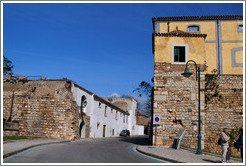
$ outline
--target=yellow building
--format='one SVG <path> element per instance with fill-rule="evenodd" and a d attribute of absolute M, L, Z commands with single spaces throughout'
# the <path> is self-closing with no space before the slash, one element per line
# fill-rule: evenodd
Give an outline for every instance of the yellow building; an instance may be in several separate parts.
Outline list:
<path fill-rule="evenodd" d="M 200 131 L 199 140 L 201 137 L 201 149 L 217 153 L 220 153 L 221 148 L 217 143 L 217 138 L 220 133 L 221 128 L 226 127 L 232 129 L 236 126 L 241 128 L 243 121 L 243 29 L 243 16 L 197 16 L 193 17 L 165 17 L 153 18 L 153 25 L 154 31 L 152 35 L 152 40 L 154 59 L 154 80 L 153 103 L 153 117 L 161 117 L 158 126 L 153 126 L 153 144 L 170 146 L 175 145 L 174 140 L 178 133 L 186 128 L 186 132 L 182 140 L 182 145 L 187 147 L 194 148 L 198 148 L 198 131 Z M 200 79 L 197 80 L 196 69 L 194 63 L 189 63 L 189 70 L 194 74 L 187 78 L 181 75 L 184 71 L 189 60 L 195 61 L 201 69 Z M 212 71 L 216 71 L 219 75 L 213 75 Z M 235 150 L 232 155 L 238 155 Z M 198 124 L 199 117 L 201 119 Z"/>
<path fill-rule="evenodd" d="M 163 17 L 153 18 L 153 26 L 154 30 L 153 37 L 153 52 L 155 56 L 155 62 L 163 62 L 175 64 L 183 64 L 191 59 L 195 60 L 199 64 L 206 64 L 207 68 L 206 73 L 211 73 L 215 68 L 218 74 L 243 74 L 243 16 L 190 16 L 188 17 Z M 177 30 L 179 34 L 183 32 L 183 39 L 181 42 L 180 38 L 172 39 L 171 43 L 169 43 L 170 36 L 166 35 Z M 190 36 L 197 34 L 196 35 L 202 34 L 207 35 L 204 39 L 202 42 L 199 38 L 191 42 Z M 184 55 L 177 55 L 175 60 L 174 52 L 182 51 L 183 49 Z M 184 59 L 184 63 L 174 63 L 177 62 Z M 197 57 L 199 53 L 199 58 Z M 172 46 L 174 45 L 178 47 Z"/>

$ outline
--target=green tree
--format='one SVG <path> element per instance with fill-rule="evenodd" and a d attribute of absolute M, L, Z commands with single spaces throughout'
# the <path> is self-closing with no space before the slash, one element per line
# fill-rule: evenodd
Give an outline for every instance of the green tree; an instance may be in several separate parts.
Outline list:
<path fill-rule="evenodd" d="M 154 78 L 153 79 L 152 77 L 151 82 L 142 81 L 138 86 L 137 88 L 133 90 L 133 93 L 137 93 L 140 98 L 145 96 L 147 97 L 147 101 L 146 101 L 144 106 L 141 106 L 141 110 L 142 108 L 144 112 L 145 112 L 147 116 L 150 116 L 151 115 L 152 103 L 152 98 Z"/>
<path fill-rule="evenodd" d="M 4 74 L 8 75 L 12 75 L 13 74 L 12 70 L 14 66 L 13 67 L 12 61 L 10 61 L 7 57 L 3 56 L 3 60 Z"/>

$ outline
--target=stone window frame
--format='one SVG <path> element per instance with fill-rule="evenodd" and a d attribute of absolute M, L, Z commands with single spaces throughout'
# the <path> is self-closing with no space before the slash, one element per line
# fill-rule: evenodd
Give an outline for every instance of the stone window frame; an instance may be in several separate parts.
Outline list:
<path fill-rule="evenodd" d="M 237 48 L 232 48 L 231 51 L 232 67 L 243 67 L 243 63 L 236 63 L 236 52 L 244 49 L 242 48 L 244 47 L 235 47 Z"/>
<path fill-rule="evenodd" d="M 243 32 L 243 27 L 242 30 L 239 30 L 239 26 L 243 26 L 243 24 L 238 24 L 237 27 L 237 31 L 239 32 Z"/>
<path fill-rule="evenodd" d="M 171 52 L 172 50 L 171 55 L 172 56 L 171 59 L 172 57 L 171 63 L 174 64 L 182 65 L 186 64 L 186 63 L 188 59 L 188 44 L 172 44 L 172 47 Z M 177 47 L 181 46 L 185 47 L 185 62 L 174 62 L 174 48 L 175 46 L 179 46 Z"/>
<path fill-rule="evenodd" d="M 200 25 L 196 24 L 190 24 L 192 25 L 187 25 L 187 32 L 192 33 L 200 33 L 201 32 Z M 194 32 L 190 32 L 189 29 L 191 27 L 198 27 L 198 31 Z"/>

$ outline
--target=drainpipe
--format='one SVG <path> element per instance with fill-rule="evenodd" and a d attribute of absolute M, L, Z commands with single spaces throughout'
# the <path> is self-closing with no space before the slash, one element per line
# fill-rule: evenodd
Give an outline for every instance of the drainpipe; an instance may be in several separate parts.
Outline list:
<path fill-rule="evenodd" d="M 220 49 L 221 45 L 220 44 L 221 40 L 220 42 L 220 27 L 221 29 L 220 25 L 219 20 L 216 21 L 217 27 L 217 33 L 216 31 L 217 35 L 216 38 L 217 36 L 217 44 L 216 42 L 217 46 L 217 74 L 221 74 L 221 69 L 220 71 L 221 67 L 222 64 L 220 64 L 221 60 L 220 57 L 221 59 L 220 54 L 221 54 Z"/>

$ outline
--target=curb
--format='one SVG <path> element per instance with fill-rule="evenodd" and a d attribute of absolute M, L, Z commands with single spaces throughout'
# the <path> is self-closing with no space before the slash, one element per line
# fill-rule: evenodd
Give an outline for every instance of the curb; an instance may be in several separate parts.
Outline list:
<path fill-rule="evenodd" d="M 4 155 L 3 154 L 3 159 L 4 159 L 11 156 L 24 151 L 35 147 L 45 145 L 52 144 L 56 144 L 70 142 L 72 141 L 59 141 L 61 142 L 57 142 L 43 143 L 39 144 L 30 146 L 27 147 L 19 150 L 8 153 Z"/>
<path fill-rule="evenodd" d="M 221 157 L 221 155 L 217 154 L 213 154 L 206 152 L 203 151 L 203 154 L 217 157 Z M 194 152 L 196 151 L 188 148 L 181 147 L 181 149 L 182 149 L 189 151 Z M 237 161 L 241 162 L 241 159 L 233 157 L 230 156 L 231 159 Z"/>
<path fill-rule="evenodd" d="M 136 148 L 137 151 L 146 155 L 150 155 L 149 156 L 157 158 L 163 160 L 174 163 L 185 163 L 180 161 L 179 161 L 168 158 L 167 158 L 153 154 L 146 152 L 143 151 L 138 149 L 138 145 Z"/>

